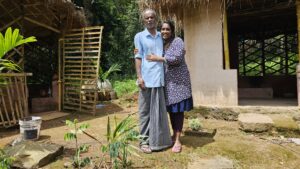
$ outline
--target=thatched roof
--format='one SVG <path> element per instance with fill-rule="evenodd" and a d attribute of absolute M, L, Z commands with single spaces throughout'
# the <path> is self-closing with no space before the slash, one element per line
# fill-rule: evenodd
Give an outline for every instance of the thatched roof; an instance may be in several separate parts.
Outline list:
<path fill-rule="evenodd" d="M 82 27 L 86 25 L 86 22 L 84 14 L 83 9 L 77 7 L 69 0 L 0 0 L 0 32 L 4 31 L 7 27 L 11 26 L 15 28 L 20 28 L 23 35 L 28 36 L 32 35 L 38 37 L 43 38 L 55 35 L 59 36 L 69 29 Z"/>
<path fill-rule="evenodd" d="M 201 5 L 208 6 L 210 5 L 211 1 L 218 1 L 216 0 L 139 0 L 139 5 L 141 10 L 145 9 L 146 8 L 151 8 L 157 10 L 162 17 L 165 18 L 172 17 L 176 16 L 177 19 L 181 20 L 183 15 L 183 10 L 192 10 Z M 262 10 L 265 8 L 267 8 L 276 6 L 287 7 L 291 6 L 295 4 L 296 0 L 279 0 L 281 1 L 273 0 L 221 0 L 217 0 L 221 2 L 220 8 L 223 9 L 225 5 L 227 9 L 232 12 L 238 13 L 246 11 L 246 12 L 256 10 Z"/>

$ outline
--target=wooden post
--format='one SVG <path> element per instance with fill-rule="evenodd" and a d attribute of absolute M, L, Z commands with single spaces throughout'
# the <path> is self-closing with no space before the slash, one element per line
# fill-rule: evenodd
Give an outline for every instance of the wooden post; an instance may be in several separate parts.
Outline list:
<path fill-rule="evenodd" d="M 300 2 L 298 1 L 296 1 L 297 15 L 297 23 L 298 27 L 297 25 L 298 35 L 298 60 L 300 63 Z M 297 82 L 297 90 L 298 102 L 298 106 L 300 106 L 300 64 L 298 64 L 296 68 Z"/>
<path fill-rule="evenodd" d="M 223 41 L 224 45 L 224 49 L 225 61 L 225 69 L 230 69 L 230 62 L 229 51 L 228 36 L 228 32 L 227 17 L 226 5 L 224 4 L 224 14 L 223 18 L 224 16 L 223 21 L 223 35 L 224 37 L 223 36 L 224 43 Z M 223 2 L 225 3 L 225 1 Z"/>
<path fill-rule="evenodd" d="M 61 104 L 62 96 L 62 87 L 61 72 L 62 65 L 61 64 L 61 44 L 63 41 L 63 39 L 59 39 L 58 44 L 58 111 L 62 111 L 62 102 Z"/>

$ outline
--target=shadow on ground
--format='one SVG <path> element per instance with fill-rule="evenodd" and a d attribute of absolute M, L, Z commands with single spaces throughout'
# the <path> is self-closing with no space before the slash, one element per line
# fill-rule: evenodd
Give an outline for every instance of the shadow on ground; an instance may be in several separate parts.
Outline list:
<path fill-rule="evenodd" d="M 70 113 L 69 115 L 59 118 L 42 122 L 41 130 L 42 130 L 59 127 L 61 126 L 65 126 L 65 121 L 68 120 L 78 119 L 79 122 L 82 122 L 97 118 L 103 117 L 107 115 L 111 114 L 128 113 L 123 108 L 118 105 L 113 103 L 108 102 L 103 104 L 106 105 L 102 108 L 97 110 L 95 115 L 82 113 Z M 0 128 L 0 139 L 3 138 L 19 134 L 19 126 L 13 126 L 15 127 L 7 128 Z"/>
<path fill-rule="evenodd" d="M 195 149 L 196 148 L 206 146 L 204 145 L 209 144 L 215 141 L 213 137 L 214 137 L 214 135 L 212 136 L 182 136 L 181 138 L 182 144 L 186 146 L 187 147 Z"/>

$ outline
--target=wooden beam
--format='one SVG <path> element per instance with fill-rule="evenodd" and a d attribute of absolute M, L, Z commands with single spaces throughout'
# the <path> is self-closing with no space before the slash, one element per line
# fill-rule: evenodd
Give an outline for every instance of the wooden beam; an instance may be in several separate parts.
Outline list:
<path fill-rule="evenodd" d="M 0 76 L 7 77 L 15 77 L 13 76 L 18 77 L 31 76 L 34 74 L 30 73 L 0 73 Z"/>
<path fill-rule="evenodd" d="M 14 20 L 15 20 L 15 16 L 13 15 L 12 15 L 11 11 L 7 10 L 5 6 L 2 6 L 4 5 L 0 3 L 0 5 L 3 9 L 5 12 L 6 13 Z M 17 21 L 17 23 L 20 27 L 21 28 L 22 27 Z M 15 8 L 14 7 L 14 9 L 15 9 Z"/>
<path fill-rule="evenodd" d="M 297 19 L 297 23 L 298 39 L 298 61 L 299 63 L 300 61 L 300 35 L 299 37 L 300 33 L 300 3 L 298 0 L 296 3 Z M 298 62 L 298 64 L 296 68 L 297 90 L 298 106 L 300 106 L 300 65 Z"/>
<path fill-rule="evenodd" d="M 262 16 L 266 15 L 267 14 L 273 15 L 277 15 L 279 14 L 278 11 L 282 11 L 283 10 L 288 11 L 292 11 L 291 9 L 295 8 L 294 7 L 294 5 L 290 4 L 288 4 L 286 2 L 280 3 L 279 3 L 272 7 L 264 8 L 252 8 L 248 9 L 240 10 L 237 12 L 227 14 L 231 17 L 248 16 Z M 261 14 L 265 14 L 264 15 L 263 15 Z"/>
<path fill-rule="evenodd" d="M 225 69 L 230 69 L 230 60 L 229 51 L 228 36 L 228 30 L 227 17 L 227 13 L 226 8 L 224 8 L 223 23 L 223 39 L 224 47 L 225 63 Z"/>
<path fill-rule="evenodd" d="M 0 27 L 0 32 L 2 32 L 2 31 L 10 26 L 15 23 L 22 19 L 22 16 L 19 16 L 19 17 L 12 21 L 7 24 L 1 28 Z"/>
<path fill-rule="evenodd" d="M 298 57 L 298 61 L 300 62 L 300 2 L 298 1 L 296 2 L 297 14 L 297 24 L 298 38 L 298 55 L 299 53 Z M 300 98 L 299 99 L 300 101 Z"/>
<path fill-rule="evenodd" d="M 59 39 L 58 44 L 58 111 L 61 112 L 62 110 L 62 84 L 61 74 L 62 72 L 61 73 L 62 66 L 61 62 L 63 58 L 62 58 L 61 54 L 63 39 Z"/>
<path fill-rule="evenodd" d="M 30 18 L 25 16 L 24 19 L 32 23 L 48 29 L 55 32 L 60 34 L 61 32 L 61 31 L 57 29 L 45 24 Z"/>

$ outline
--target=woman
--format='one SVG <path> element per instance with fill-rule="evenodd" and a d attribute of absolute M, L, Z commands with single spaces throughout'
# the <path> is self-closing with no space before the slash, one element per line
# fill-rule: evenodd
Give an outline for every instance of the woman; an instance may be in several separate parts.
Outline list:
<path fill-rule="evenodd" d="M 164 43 L 164 57 L 157 56 L 153 55 L 148 55 L 147 58 L 148 61 L 154 61 L 165 62 L 165 83 L 166 103 L 168 112 L 169 112 L 171 123 L 173 130 L 173 134 L 172 139 L 174 143 L 172 150 L 175 154 L 181 152 L 182 146 L 180 140 L 180 138 L 183 126 L 184 116 L 184 111 L 190 111 L 193 107 L 193 101 L 191 91 L 190 75 L 185 60 L 184 56 L 185 54 L 184 43 L 182 39 L 178 37 L 175 37 L 175 26 L 171 21 L 167 21 L 162 23 L 161 33 Z"/>

